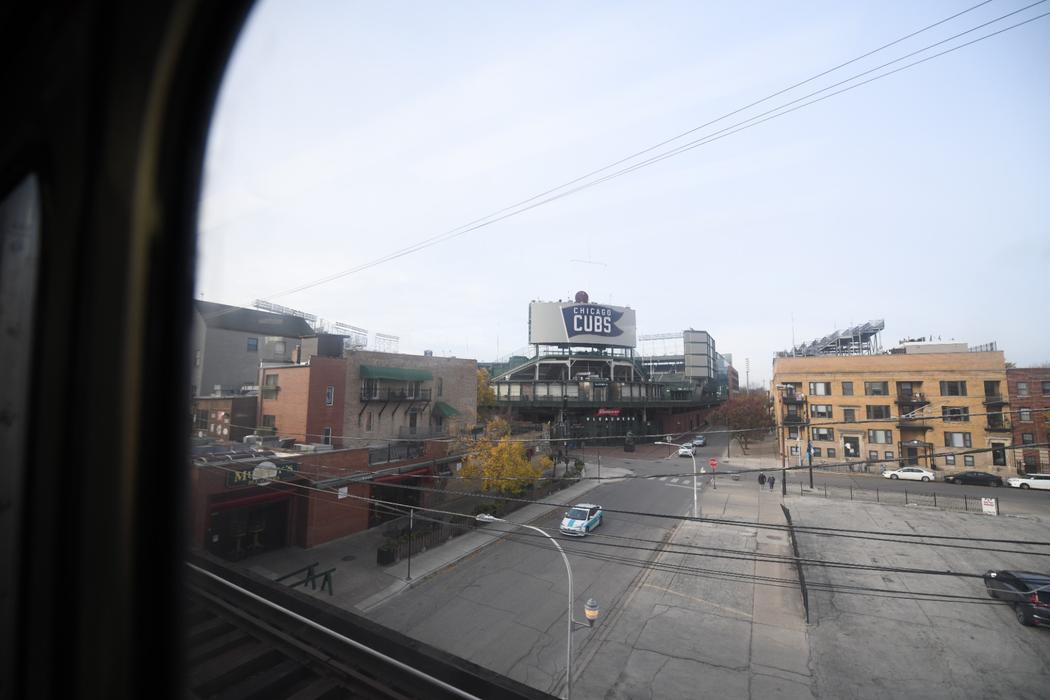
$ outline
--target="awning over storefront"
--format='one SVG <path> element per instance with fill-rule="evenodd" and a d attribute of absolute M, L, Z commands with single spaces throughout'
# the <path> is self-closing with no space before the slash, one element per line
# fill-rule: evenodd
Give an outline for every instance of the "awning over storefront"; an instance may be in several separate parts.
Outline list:
<path fill-rule="evenodd" d="M 402 381 L 423 381 L 432 379 L 432 374 L 431 370 L 410 368 L 384 367 L 362 365 L 360 369 L 362 378 L 369 379 L 384 379 Z"/>
<path fill-rule="evenodd" d="M 445 418 L 450 418 L 459 415 L 459 411 L 450 405 L 442 401 L 435 401 L 432 411 L 432 414 Z"/>

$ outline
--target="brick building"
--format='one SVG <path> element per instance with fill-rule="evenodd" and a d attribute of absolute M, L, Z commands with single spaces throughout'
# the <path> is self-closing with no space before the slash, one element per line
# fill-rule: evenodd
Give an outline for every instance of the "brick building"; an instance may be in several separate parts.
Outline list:
<path fill-rule="evenodd" d="M 848 355 L 783 356 L 773 360 L 774 411 L 790 463 L 806 458 L 807 446 L 812 445 L 814 465 L 854 460 L 869 463 L 874 470 L 908 463 L 950 471 L 974 469 L 1003 470 L 1009 466 L 1008 450 L 1012 442 L 1006 369 L 1002 351 L 968 352 L 965 345 L 929 344 L 905 345 L 889 353 Z"/>
<path fill-rule="evenodd" d="M 373 443 L 389 440 L 410 440 L 455 435 L 474 426 L 477 419 L 477 364 L 476 360 L 350 350 L 346 355 L 345 400 L 343 436 Z"/>
<path fill-rule="evenodd" d="M 1050 440 L 1050 423 L 1047 419 L 1050 414 L 1050 368 L 1012 368 L 1007 370 L 1011 413 L 1013 420 L 1013 440 L 1019 468 L 1026 472 L 1050 472 L 1050 449 L 1046 448 Z"/>
<path fill-rule="evenodd" d="M 406 506 L 427 506 L 430 502 L 430 493 L 402 486 L 431 486 L 434 475 L 448 472 L 459 458 L 448 456 L 446 444 L 429 442 L 411 457 L 384 461 L 384 456 L 366 448 L 335 450 L 331 452 L 303 454 L 284 452 L 209 453 L 192 461 L 190 498 L 193 545 L 228 559 L 239 559 L 260 551 L 292 546 L 308 548 L 365 530 L 398 515 L 388 507 L 378 506 L 363 499 L 376 499 Z"/>
<path fill-rule="evenodd" d="M 299 443 L 331 445 L 335 448 L 343 447 L 342 433 L 346 400 L 346 362 L 344 358 L 313 355 L 304 364 L 267 365 L 260 369 L 260 401 L 257 422 L 261 429 L 283 438 L 293 438 Z"/>

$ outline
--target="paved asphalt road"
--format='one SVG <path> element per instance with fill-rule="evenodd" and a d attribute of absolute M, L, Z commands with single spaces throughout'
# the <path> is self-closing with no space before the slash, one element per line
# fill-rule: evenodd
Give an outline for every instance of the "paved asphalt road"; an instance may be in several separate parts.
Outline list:
<path fill-rule="evenodd" d="M 375 621 L 546 691 L 560 693 L 565 673 L 567 579 L 564 564 L 545 536 L 518 528 L 509 528 L 504 539 L 409 590 L 370 614 Z M 571 559 L 574 579 L 574 617 L 582 620 L 584 602 L 593 597 L 605 611 L 615 608 L 640 580 L 659 545 L 679 522 L 673 519 L 608 513 L 601 528 L 585 539 L 557 535 L 560 512 L 533 523 L 557 537 Z M 596 487 L 585 498 L 608 509 L 686 515 L 692 508 L 691 476 L 671 479 L 626 479 Z M 671 472 L 692 473 L 692 461 L 687 458 L 665 458 L 667 448 L 644 445 L 633 460 L 603 455 L 604 463 L 628 466 L 639 475 L 657 475 Z M 583 652 L 591 630 L 582 628 L 574 633 L 575 659 Z M 725 449 L 715 437 L 711 446 L 698 451 L 698 465 Z M 505 528 L 502 524 L 486 525 L 490 532 Z"/>

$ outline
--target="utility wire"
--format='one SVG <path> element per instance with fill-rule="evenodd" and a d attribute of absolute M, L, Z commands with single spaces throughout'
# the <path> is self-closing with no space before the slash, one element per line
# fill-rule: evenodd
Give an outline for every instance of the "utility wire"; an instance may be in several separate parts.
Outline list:
<path fill-rule="evenodd" d="M 740 579 L 751 580 L 757 583 L 766 582 L 784 583 L 789 587 L 796 587 L 798 583 L 787 578 L 763 577 L 747 573 L 707 569 L 683 565 L 672 565 L 650 559 L 646 560 L 592 551 L 580 548 L 573 544 L 568 544 L 565 548 L 568 553 L 608 563 L 623 564 L 648 569 L 662 570 L 725 579 Z M 820 560 L 802 560 L 802 563 L 833 568 L 842 568 L 884 573 L 949 576 L 960 578 L 984 578 L 980 575 L 928 569 L 912 569 Z M 543 549 L 556 550 L 545 536 L 520 532 L 516 530 L 497 530 L 500 534 L 493 535 L 498 539 L 513 540 Z M 796 561 L 793 557 L 775 558 L 755 552 L 751 557 L 715 557 L 744 560 L 750 563 L 765 562 L 792 564 Z M 709 554 L 675 550 L 666 545 L 658 548 L 629 547 L 657 556 L 664 554 L 679 554 L 699 556 L 714 556 Z M 848 586 L 851 592 L 906 594 L 898 597 L 916 598 L 916 592 L 855 586 Z M 389 509 L 394 512 L 407 510 L 422 511 L 416 518 L 423 522 L 445 522 L 426 517 L 425 513 L 436 510 L 418 506 L 402 506 L 398 509 Z M 928 596 L 936 600 L 944 599 L 977 600 L 981 602 L 990 602 L 985 599 L 939 593 L 921 592 L 917 595 Z M 486 529 L 481 529 L 482 534 L 492 534 Z M 816 583 L 814 587 L 821 588 L 822 584 Z M 834 591 L 844 587 L 836 585 Z M 372 502 L 376 499 L 361 499 Z"/>
<path fill-rule="evenodd" d="M 312 288 L 404 256 L 516 215 L 593 185 L 632 171 L 639 166 L 632 166 L 613 175 L 561 194 L 554 194 L 608 170 L 728 118 L 854 63 L 983 6 L 988 2 L 982 2 L 967 9 L 901 37 L 884 45 L 769 95 L 763 98 L 668 139 L 552 188 L 467 223 L 388 254 L 374 260 L 271 295 L 266 298 L 271 299 L 292 294 Z M 976 29 L 1001 20 L 1028 8 L 1026 7 L 975 27 Z M 945 40 L 928 46 L 925 50 L 949 40 Z M 650 159 L 645 165 L 659 161 Z M 657 157 L 661 160 L 669 155 Z"/>
<path fill-rule="evenodd" d="M 1003 553 L 1014 553 L 1035 556 L 1050 556 L 1050 553 L 996 549 L 948 544 L 940 541 L 961 541 L 1021 545 L 1050 546 L 1050 542 L 939 535 L 929 535 L 918 533 L 877 531 L 796 525 L 793 531 L 816 535 L 901 543 L 899 538 L 908 538 L 907 544 L 911 544 Z M 790 530 L 787 526 L 756 522 L 703 517 L 695 517 L 614 509 L 602 509 L 608 513 L 680 521 L 697 522 L 782 531 Z M 431 507 L 411 505 L 348 493 L 346 498 L 433 513 L 469 519 L 473 519 L 475 515 Z M 505 497 L 486 496 L 481 494 L 464 494 L 404 485 L 398 485 L 387 483 L 386 487 L 423 491 L 432 491 L 500 500 L 516 501 L 558 508 L 569 508 L 571 505 Z M 336 491 L 290 482 L 281 482 L 292 487 L 329 495 L 339 495 Z M 220 465 L 206 465 L 228 472 L 238 471 Z M 926 542 L 918 540 L 938 540 L 935 542 Z"/>

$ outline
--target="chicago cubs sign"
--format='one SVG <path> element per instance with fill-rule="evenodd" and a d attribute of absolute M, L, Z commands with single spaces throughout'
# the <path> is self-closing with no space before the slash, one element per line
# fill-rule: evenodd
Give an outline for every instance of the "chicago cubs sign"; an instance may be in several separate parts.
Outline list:
<path fill-rule="evenodd" d="M 530 305 L 530 327 L 529 344 L 568 344 L 600 346 L 634 347 L 636 343 L 636 328 L 635 313 L 633 309 L 585 302 L 562 303 L 534 302 Z"/>

